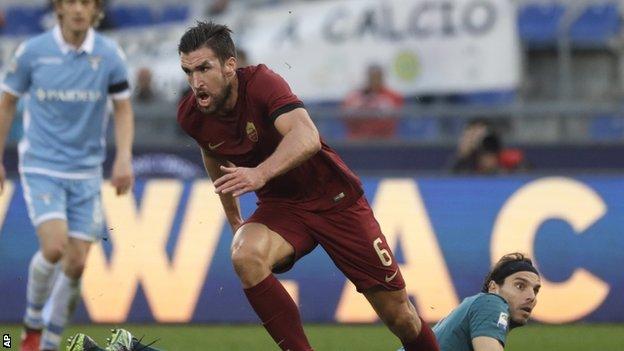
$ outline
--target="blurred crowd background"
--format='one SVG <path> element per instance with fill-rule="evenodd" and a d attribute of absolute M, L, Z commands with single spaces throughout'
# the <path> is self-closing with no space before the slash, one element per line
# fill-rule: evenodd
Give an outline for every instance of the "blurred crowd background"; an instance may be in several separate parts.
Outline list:
<path fill-rule="evenodd" d="M 493 0 L 489 1 L 364 0 L 112 0 L 106 1 L 106 16 L 100 29 L 117 40 L 125 51 L 131 71 L 137 127 L 136 134 L 137 166 L 150 173 L 160 160 L 187 156 L 194 143 L 178 129 L 175 119 L 177 102 L 188 90 L 178 62 L 176 46 L 181 33 L 196 20 L 210 19 L 230 25 L 234 31 L 241 65 L 265 63 L 288 79 L 297 95 L 303 98 L 323 137 L 341 153 L 349 165 L 361 172 L 497 174 L 520 172 L 551 172 L 566 170 L 618 171 L 624 168 L 624 37 L 622 31 L 623 1 L 575 0 Z M 55 25 L 50 2 L 42 0 L 0 0 L 0 72 L 5 69 L 20 42 Z M 331 30 L 324 40 L 335 39 L 334 43 L 315 44 L 314 30 Z M 10 141 L 14 147 L 21 134 L 21 123 L 14 123 Z M 276 34 L 282 35 L 283 46 L 271 46 Z M 182 172 L 184 164 L 173 161 L 169 168 Z M 434 57 L 437 70 L 426 57 Z"/>

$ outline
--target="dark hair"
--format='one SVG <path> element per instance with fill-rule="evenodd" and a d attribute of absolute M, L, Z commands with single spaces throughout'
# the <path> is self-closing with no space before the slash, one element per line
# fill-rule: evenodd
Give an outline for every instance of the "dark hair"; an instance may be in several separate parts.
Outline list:
<path fill-rule="evenodd" d="M 499 153 L 502 148 L 502 142 L 491 121 L 485 118 L 473 118 L 467 122 L 466 128 L 471 128 L 479 126 L 485 127 L 487 132 L 479 142 L 477 150 L 481 152 L 488 153 Z"/>
<path fill-rule="evenodd" d="M 485 126 L 489 128 L 491 127 L 491 123 L 488 119 L 479 117 L 475 118 L 473 118 L 469 120 L 468 121 L 466 124 L 467 127 L 479 126 L 481 125 Z"/>
<path fill-rule="evenodd" d="M 178 47 L 178 52 L 186 54 L 204 47 L 211 48 L 222 64 L 231 57 L 236 57 L 236 48 L 230 36 L 232 32 L 227 26 L 210 22 L 197 21 L 196 26 L 189 28 L 184 34 L 180 40 Z"/>
<path fill-rule="evenodd" d="M 491 131 L 484 136 L 480 144 L 480 150 L 484 152 L 493 153 L 499 153 L 502 148 L 501 141 L 498 135 L 495 132 Z"/>
<path fill-rule="evenodd" d="M 499 285 L 503 284 L 505 279 L 510 275 L 522 271 L 528 271 L 533 272 L 539 275 L 539 274 L 533 264 L 532 260 L 521 253 L 516 252 L 514 253 L 506 254 L 497 262 L 487 275 L 482 286 L 482 292 L 489 292 L 489 283 L 492 281 Z"/>

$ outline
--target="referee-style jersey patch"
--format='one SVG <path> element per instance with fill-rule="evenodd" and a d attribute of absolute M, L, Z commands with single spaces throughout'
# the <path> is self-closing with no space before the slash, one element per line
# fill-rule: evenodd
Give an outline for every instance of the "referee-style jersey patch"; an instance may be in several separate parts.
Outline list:
<path fill-rule="evenodd" d="M 505 330 L 507 330 L 508 326 L 508 314 L 504 312 L 501 312 L 498 319 L 497 326 L 499 328 Z"/>

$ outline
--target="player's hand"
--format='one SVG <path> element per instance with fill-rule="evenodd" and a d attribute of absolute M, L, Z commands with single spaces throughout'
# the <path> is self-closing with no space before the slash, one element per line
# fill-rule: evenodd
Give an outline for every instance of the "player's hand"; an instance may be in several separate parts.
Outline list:
<path fill-rule="evenodd" d="M 226 174 L 217 179 L 214 183 L 216 193 L 221 194 L 227 194 L 231 193 L 235 198 L 249 192 L 262 188 L 266 184 L 266 180 L 263 174 L 256 168 L 234 167 L 230 167 L 220 166 L 221 171 L 225 172 Z"/>
<path fill-rule="evenodd" d="M 0 195 L 3 193 L 5 180 L 6 178 L 6 172 L 4 167 L 2 163 L 0 163 Z"/>
<path fill-rule="evenodd" d="M 116 158 L 113 166 L 111 178 L 111 183 L 116 189 L 116 195 L 122 195 L 126 193 L 131 190 L 134 182 L 134 178 L 131 159 L 129 158 Z"/>

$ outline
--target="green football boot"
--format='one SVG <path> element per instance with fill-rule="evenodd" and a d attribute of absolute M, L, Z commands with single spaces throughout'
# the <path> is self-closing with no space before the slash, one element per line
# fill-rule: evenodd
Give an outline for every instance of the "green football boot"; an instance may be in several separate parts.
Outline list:
<path fill-rule="evenodd" d="M 132 334 L 128 331 L 124 329 L 118 328 L 120 329 L 111 329 L 112 333 L 108 344 L 106 348 L 107 351 L 131 351 L 133 348 L 133 338 Z"/>
<path fill-rule="evenodd" d="M 91 337 L 82 333 L 78 333 L 68 339 L 68 344 L 66 348 L 67 351 L 105 351 L 105 349 L 100 347 Z"/>
<path fill-rule="evenodd" d="M 113 329 L 111 336 L 108 340 L 108 345 L 105 351 L 162 351 L 150 346 L 154 344 L 159 340 L 155 340 L 150 343 L 146 344 L 142 344 L 142 338 L 138 339 L 133 336 L 129 331 L 119 328 L 121 329 Z"/>

